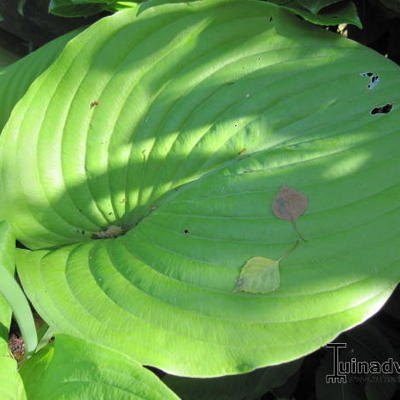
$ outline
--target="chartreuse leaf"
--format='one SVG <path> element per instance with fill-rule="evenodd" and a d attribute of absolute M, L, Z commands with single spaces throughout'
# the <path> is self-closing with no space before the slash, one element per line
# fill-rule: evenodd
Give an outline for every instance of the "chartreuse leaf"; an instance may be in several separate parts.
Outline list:
<path fill-rule="evenodd" d="M 17 370 L 17 362 L 12 357 L 8 348 L 8 334 L 11 318 L 11 309 L 7 301 L 3 296 L 3 287 L 8 284 L 7 277 L 14 272 L 15 264 L 14 256 L 15 248 L 15 239 L 7 223 L 3 222 L 0 222 L 0 398 L 3 400 L 23 400 L 26 398 L 22 382 Z"/>
<path fill-rule="evenodd" d="M 267 293 L 275 290 L 279 287 L 280 283 L 279 260 L 274 260 L 263 257 L 253 257 L 247 261 L 241 270 L 240 275 L 235 287 L 235 292 L 260 293 Z"/>
<path fill-rule="evenodd" d="M 23 96 L 34 79 L 42 73 L 57 57 L 68 41 L 78 34 L 82 29 L 77 29 L 54 40 L 25 57 L 19 60 L 8 67 L 0 70 L 0 99 L 1 103 L 0 112 L 0 131 L 2 130 L 12 110 L 19 99 Z"/>
<path fill-rule="evenodd" d="M 151 372 L 143 367 L 134 360 L 121 353 L 70 336 L 60 335 L 56 337 L 55 343 L 46 347 L 25 363 L 22 368 L 21 373 L 29 400 L 40 400 L 44 399 L 53 400 L 59 399 L 78 400 L 106 399 L 131 400 L 178 400 L 177 396 L 171 391 Z"/>
<path fill-rule="evenodd" d="M 25 349 L 25 353 L 29 355 L 36 349 L 37 343 L 37 338 L 36 329 L 32 313 L 28 302 L 21 288 L 14 278 L 10 270 L 14 270 L 15 239 L 11 229 L 7 222 L 1 221 L 0 224 L 0 294 L 10 307 L 18 324 L 24 340 Z"/>
<path fill-rule="evenodd" d="M 8 355 L 0 355 L 0 395 L 2 400 L 26 400 L 26 395 L 23 383 L 17 369 L 17 362 L 11 356 L 7 354 Z"/>
<path fill-rule="evenodd" d="M 399 280 L 400 191 L 399 134 L 400 71 L 396 65 L 372 50 L 313 26 L 267 1 L 200 1 L 151 5 L 138 10 L 125 10 L 100 20 L 73 39 L 49 68 L 37 78 L 15 108 L 0 138 L 1 206 L 18 239 L 31 249 L 18 251 L 17 267 L 24 287 L 36 309 L 56 332 L 71 334 L 121 351 L 141 362 L 179 375 L 207 377 L 239 373 L 296 359 L 326 344 L 341 332 L 362 322 L 380 309 Z M 308 208 L 298 219 L 299 227 L 306 240 L 280 262 L 280 287 L 264 295 L 233 292 L 242 266 L 254 256 L 278 260 L 298 239 L 291 223 L 274 215 L 271 204 L 283 185 L 308 196 Z M 380 77 L 379 85 L 370 91 L 362 74 L 369 70 Z M 100 232 L 108 233 L 120 226 L 119 237 L 98 239 Z M 371 109 L 392 103 L 391 112 L 371 114 Z"/>
<path fill-rule="evenodd" d="M 14 255 L 15 251 L 15 239 L 7 223 L 3 221 L 0 221 L 0 278 L 5 269 L 10 274 L 14 274 L 15 264 L 15 259 Z M 12 312 L 8 303 L 0 293 L 0 355 L 4 355 L 8 354 L 8 332 L 10 324 Z"/>

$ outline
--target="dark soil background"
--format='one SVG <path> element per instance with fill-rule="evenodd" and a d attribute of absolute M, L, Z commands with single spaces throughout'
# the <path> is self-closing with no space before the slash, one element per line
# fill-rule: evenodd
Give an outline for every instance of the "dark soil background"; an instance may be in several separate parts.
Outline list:
<path fill-rule="evenodd" d="M 346 384 L 326 385 L 324 376 L 332 370 L 332 349 L 323 348 L 304 358 L 301 368 L 282 386 L 263 395 L 259 400 L 271 400 L 275 399 L 286 400 L 313 400 L 317 399 L 330 400 L 392 400 L 400 399 L 400 374 L 387 375 L 366 376 L 352 376 Z M 104 15 L 88 18 L 61 18 L 47 14 L 49 0 L 0 0 L 0 45 L 19 57 L 24 56 L 49 41 L 77 27 L 90 24 Z M 363 324 L 339 336 L 334 342 L 347 343 L 347 348 L 341 351 L 341 360 L 349 360 L 354 356 L 359 360 L 370 360 L 382 361 L 392 358 L 400 363 L 400 291 L 399 286 L 389 301 L 379 313 Z M 324 28 L 336 32 L 370 47 L 400 65 L 400 0 L 355 0 L 364 29 L 346 25 Z M 15 348 L 16 356 L 21 350 L 21 343 L 17 325 L 12 323 L 10 345 Z M 183 399 L 188 398 L 184 393 L 178 393 Z M 161 378 L 164 374 L 160 371 L 155 371 Z M 38 327 L 42 322 L 37 315 Z M 221 385 L 225 384 L 222 377 Z"/>

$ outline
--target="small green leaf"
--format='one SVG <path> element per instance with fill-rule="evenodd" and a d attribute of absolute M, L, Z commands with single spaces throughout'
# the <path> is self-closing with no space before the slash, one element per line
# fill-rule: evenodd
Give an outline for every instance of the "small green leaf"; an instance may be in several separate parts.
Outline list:
<path fill-rule="evenodd" d="M 86 17 L 94 15 L 100 13 L 103 9 L 106 2 L 103 1 L 96 3 L 89 1 L 81 0 L 83 1 L 78 2 L 71 0 L 51 0 L 49 7 L 49 12 L 54 15 L 64 17 Z"/>
<path fill-rule="evenodd" d="M 112 12 L 128 8 L 137 7 L 138 2 L 130 1 L 106 0 L 51 0 L 49 7 L 49 12 L 55 15 L 65 17 L 86 17 L 94 15 L 104 11 L 110 11 Z"/>
<path fill-rule="evenodd" d="M 23 18 L 24 16 L 24 9 L 26 4 L 26 0 L 19 0 L 18 4 L 17 9 L 18 14 L 22 16 Z"/>
<path fill-rule="evenodd" d="M 236 292 L 259 293 L 267 293 L 276 290 L 280 284 L 279 261 L 263 257 L 254 257 L 248 260 L 242 268 L 239 278 L 236 284 L 235 290 Z"/>
<path fill-rule="evenodd" d="M 296 6 L 297 7 L 306 9 L 310 12 L 314 14 L 318 14 L 321 10 L 334 4 L 341 2 L 343 0 L 294 0 L 282 2 L 282 4 L 292 4 Z"/>
<path fill-rule="evenodd" d="M 302 17 L 309 22 L 320 25 L 327 25 L 350 24 L 354 25 L 360 28 L 363 28 L 361 22 L 358 16 L 357 9 L 352 1 L 346 0 L 338 2 L 336 1 L 314 1 L 310 0 L 306 2 L 294 0 L 268 0 Z"/>

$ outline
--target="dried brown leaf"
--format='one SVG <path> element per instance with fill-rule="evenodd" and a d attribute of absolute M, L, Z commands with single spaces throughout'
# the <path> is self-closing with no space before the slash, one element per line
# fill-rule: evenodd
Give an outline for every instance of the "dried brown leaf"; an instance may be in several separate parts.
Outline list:
<path fill-rule="evenodd" d="M 292 225 L 299 238 L 303 241 L 305 241 L 304 237 L 302 236 L 297 227 L 296 222 L 297 218 L 304 213 L 308 206 L 308 198 L 304 194 L 286 186 L 282 186 L 280 190 L 275 197 L 273 201 L 272 208 L 273 212 L 276 217 L 289 221 Z"/>
<path fill-rule="evenodd" d="M 282 186 L 280 190 L 275 197 L 273 201 L 272 209 L 275 215 L 279 218 L 287 220 L 291 222 L 295 222 L 299 216 L 304 213 L 308 206 L 308 198 L 304 194 L 286 186 Z"/>

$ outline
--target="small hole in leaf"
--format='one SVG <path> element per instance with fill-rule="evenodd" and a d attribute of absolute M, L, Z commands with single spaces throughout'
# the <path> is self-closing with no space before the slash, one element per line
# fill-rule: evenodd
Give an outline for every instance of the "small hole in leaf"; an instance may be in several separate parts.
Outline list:
<path fill-rule="evenodd" d="M 370 111 L 372 115 L 377 114 L 386 114 L 390 112 L 392 110 L 393 106 L 393 105 L 388 103 L 388 104 L 385 105 L 381 107 L 376 107 Z"/>
<path fill-rule="evenodd" d="M 184 234 L 188 234 L 191 232 L 187 229 L 185 229 L 184 232 Z"/>
<path fill-rule="evenodd" d="M 272 22 L 273 20 L 273 18 L 271 16 L 269 19 L 269 22 Z"/>

